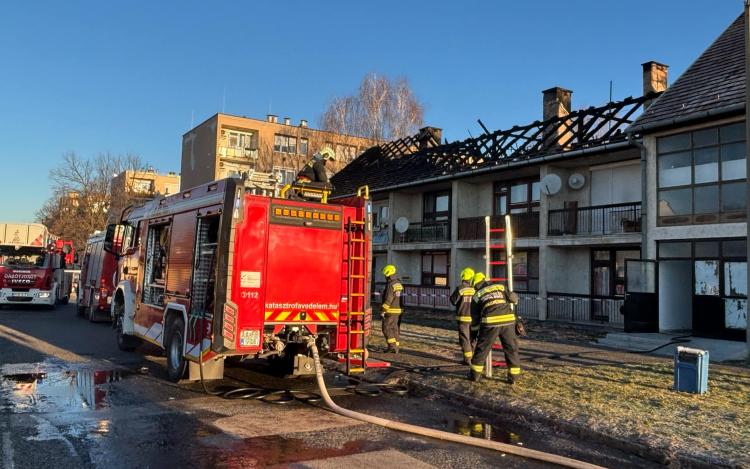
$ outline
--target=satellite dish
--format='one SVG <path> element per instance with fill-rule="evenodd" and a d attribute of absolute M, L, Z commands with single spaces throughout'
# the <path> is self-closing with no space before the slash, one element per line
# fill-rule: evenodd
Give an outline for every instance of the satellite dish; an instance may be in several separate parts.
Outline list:
<path fill-rule="evenodd" d="M 556 194 L 560 190 L 562 185 L 560 177 L 555 174 L 549 174 L 541 179 L 540 186 L 541 192 L 548 196 Z"/>
<path fill-rule="evenodd" d="M 409 222 L 407 218 L 405 217 L 401 217 L 396 220 L 395 224 L 395 228 L 397 232 L 401 233 L 405 233 L 407 230 L 409 226 Z"/>
<path fill-rule="evenodd" d="M 579 173 L 575 173 L 570 176 L 568 181 L 569 185 L 572 189 L 578 189 L 582 188 L 585 182 L 585 177 L 581 174 Z"/>

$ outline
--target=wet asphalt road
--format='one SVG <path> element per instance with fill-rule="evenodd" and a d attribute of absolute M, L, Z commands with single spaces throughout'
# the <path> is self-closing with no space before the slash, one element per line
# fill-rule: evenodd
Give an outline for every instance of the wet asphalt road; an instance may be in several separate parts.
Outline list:
<path fill-rule="evenodd" d="M 106 323 L 93 324 L 77 316 L 73 304 L 52 312 L 33 309 L 0 309 L 0 469 L 48 468 L 165 468 L 169 467 L 224 468 L 273 467 L 322 468 L 375 467 L 420 469 L 425 468 L 530 468 L 557 467 L 512 456 L 405 434 L 341 417 L 321 408 L 322 404 L 293 403 L 282 405 L 252 400 L 228 400 L 206 395 L 198 383 L 176 385 L 168 381 L 161 350 L 148 344 L 131 353 L 118 351 L 113 332 Z M 530 428 L 429 396 L 382 394 L 378 396 L 358 396 L 345 391 L 346 380 L 332 372 L 326 376 L 336 402 L 346 408 L 399 421 L 511 443 L 585 460 L 607 467 L 659 467 L 635 457 L 538 428 Z M 267 375 L 262 363 L 227 364 L 224 381 L 210 383 L 213 388 L 256 386 L 278 389 L 316 390 L 314 382 L 306 379 L 284 380 Z"/>

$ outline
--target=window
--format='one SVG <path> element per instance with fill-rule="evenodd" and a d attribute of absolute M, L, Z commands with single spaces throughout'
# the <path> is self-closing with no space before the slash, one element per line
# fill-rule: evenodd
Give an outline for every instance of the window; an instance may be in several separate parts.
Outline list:
<path fill-rule="evenodd" d="M 424 253 L 422 256 L 422 286 L 436 286 L 443 287 L 448 286 L 449 254 L 445 252 L 437 252 L 433 253 Z"/>
<path fill-rule="evenodd" d="M 535 212 L 539 212 L 540 190 L 540 182 L 535 179 L 529 179 L 527 180 L 510 181 L 496 182 L 494 190 L 495 194 L 494 199 L 494 214 L 499 215 Z"/>
<path fill-rule="evenodd" d="M 357 147 L 350 145 L 336 145 L 336 153 L 337 159 L 339 159 L 346 162 L 351 161 L 356 158 L 357 154 Z"/>
<path fill-rule="evenodd" d="M 305 156 L 307 156 L 308 152 L 308 139 L 306 138 L 301 138 L 300 141 L 300 155 Z"/>
<path fill-rule="evenodd" d="M 515 251 L 513 254 L 513 290 L 517 292 L 539 292 L 539 251 Z M 491 268 L 491 278 L 496 279 L 507 279 L 507 265 L 493 265 Z M 493 262 L 503 261 L 507 261 L 507 257 L 505 251 L 497 250 L 492 250 L 491 253 Z M 507 280 L 500 281 L 507 286 Z"/>
<path fill-rule="evenodd" d="M 248 130 L 244 131 L 223 129 L 221 131 L 219 146 L 237 150 L 257 150 L 258 146 L 257 136 L 257 132 L 253 130 Z"/>
<path fill-rule="evenodd" d="M 152 190 L 152 180 L 137 179 L 133 179 L 133 191 L 138 193 L 151 192 Z"/>
<path fill-rule="evenodd" d="M 659 226 L 746 221 L 746 168 L 745 123 L 740 123 L 661 138 L 657 140 L 659 197 L 657 213 Z"/>
<path fill-rule="evenodd" d="M 163 306 L 164 302 L 165 284 L 166 279 L 167 259 L 169 254 L 170 234 L 170 229 L 171 225 L 167 224 L 149 226 L 146 244 L 146 249 L 145 268 L 143 280 L 142 299 L 143 303 L 152 305 Z"/>
<path fill-rule="evenodd" d="M 451 209 L 450 211 L 451 202 L 450 191 L 438 191 L 440 192 L 425 193 L 424 197 L 423 218 L 423 224 L 427 225 L 432 224 L 443 224 L 449 222 L 451 217 Z"/>
<path fill-rule="evenodd" d="M 277 152 L 292 154 L 296 154 L 297 138 L 283 135 L 278 135 L 278 134 L 274 136 L 274 151 Z"/>
<path fill-rule="evenodd" d="M 292 168 L 285 167 L 279 166 L 273 166 L 273 173 L 279 177 L 280 181 L 280 185 L 283 186 L 290 184 L 295 180 L 296 176 L 296 171 Z"/>
<path fill-rule="evenodd" d="M 624 296 L 625 292 L 625 260 L 630 259 L 640 259 L 640 250 L 632 249 L 597 249 L 592 252 L 592 295 L 608 297 L 615 296 Z"/>

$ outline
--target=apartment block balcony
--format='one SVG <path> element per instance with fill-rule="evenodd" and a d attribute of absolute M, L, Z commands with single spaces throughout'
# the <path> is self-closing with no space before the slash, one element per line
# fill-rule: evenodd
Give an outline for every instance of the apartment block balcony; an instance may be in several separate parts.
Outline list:
<path fill-rule="evenodd" d="M 641 202 L 617 204 L 587 207 L 577 207 L 554 210 L 549 210 L 548 236 L 578 235 L 605 235 L 641 232 Z"/>
<path fill-rule="evenodd" d="M 219 146 L 218 148 L 219 154 L 221 158 L 232 158 L 248 160 L 254 160 L 258 158 L 258 150 L 250 148 L 235 148 L 231 147 Z"/>
<path fill-rule="evenodd" d="M 514 238 L 526 238 L 539 237 L 539 212 L 532 212 L 530 213 L 511 214 L 511 227 Z M 458 219 L 458 241 L 480 240 L 484 240 L 486 235 L 485 217 L 470 217 Z M 505 219 L 503 215 L 490 216 L 490 225 L 492 229 L 496 229 L 505 228 Z M 504 234 L 500 232 L 490 233 L 493 239 L 503 238 Z"/>
<path fill-rule="evenodd" d="M 427 224 L 421 223 L 410 223 L 408 229 L 403 233 L 394 232 L 394 244 L 425 243 L 438 243 L 451 241 L 451 232 L 450 223 L 446 221 Z"/>

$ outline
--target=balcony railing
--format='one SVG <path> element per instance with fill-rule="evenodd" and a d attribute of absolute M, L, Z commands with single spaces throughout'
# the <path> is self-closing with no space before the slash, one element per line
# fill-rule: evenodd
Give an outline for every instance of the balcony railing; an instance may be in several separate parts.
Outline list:
<path fill-rule="evenodd" d="M 219 146 L 218 148 L 220 156 L 223 158 L 251 159 L 256 160 L 258 157 L 258 149 L 242 148 L 235 148 Z"/>
<path fill-rule="evenodd" d="M 416 223 L 411 223 L 405 233 L 399 233 L 397 231 L 394 235 L 394 244 L 417 243 L 426 243 L 447 242 L 451 242 L 451 231 L 449 222 L 439 222 L 430 224 Z"/>
<path fill-rule="evenodd" d="M 531 213 L 511 214 L 511 225 L 514 238 L 539 237 L 539 212 L 529 212 Z M 472 217 L 458 219 L 458 240 L 484 240 L 486 235 L 485 217 Z M 504 215 L 490 216 L 490 224 L 492 229 L 505 228 Z M 491 238 L 496 239 L 504 237 L 503 233 L 499 232 L 491 233 Z"/>
<path fill-rule="evenodd" d="M 404 284 L 403 306 L 443 309 L 454 309 L 449 300 L 451 292 L 448 287 L 430 287 L 418 285 L 408 285 Z M 371 299 L 375 303 L 382 303 L 382 298 L 385 288 L 385 283 L 377 283 Z"/>
<path fill-rule="evenodd" d="M 615 325 L 619 327 L 624 324 L 624 318 L 620 311 L 623 301 L 623 297 L 583 295 L 556 293 L 548 293 L 547 317 L 552 320 L 559 320 L 576 323 L 594 323 Z"/>
<path fill-rule="evenodd" d="M 548 236 L 574 235 L 594 235 L 615 234 L 641 231 L 641 202 L 636 203 L 618 204 L 599 206 L 569 208 L 549 211 L 549 223 Z"/>

